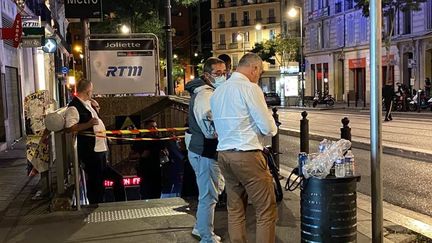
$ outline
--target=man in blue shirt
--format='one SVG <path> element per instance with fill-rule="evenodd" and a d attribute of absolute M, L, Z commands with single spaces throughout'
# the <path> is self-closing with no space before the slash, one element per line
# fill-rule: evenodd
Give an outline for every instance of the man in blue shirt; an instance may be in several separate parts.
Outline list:
<path fill-rule="evenodd" d="M 247 53 L 240 60 L 236 70 L 228 81 L 215 90 L 211 99 L 211 107 L 213 119 L 218 137 L 218 162 L 226 183 L 229 232 L 231 242 L 246 242 L 246 225 L 245 212 L 249 197 L 256 211 L 256 242 L 274 243 L 275 239 L 276 202 L 272 177 L 262 152 L 263 148 L 263 141 L 265 136 L 274 136 L 277 132 L 277 127 L 267 107 L 262 90 L 257 84 L 263 71 L 262 59 L 254 53 Z"/>

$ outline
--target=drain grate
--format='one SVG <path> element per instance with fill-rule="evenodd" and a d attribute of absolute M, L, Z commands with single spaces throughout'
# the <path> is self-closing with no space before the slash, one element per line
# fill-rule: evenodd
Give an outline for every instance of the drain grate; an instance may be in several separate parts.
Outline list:
<path fill-rule="evenodd" d="M 91 223 L 96 223 L 116 221 L 134 219 L 150 217 L 170 216 L 177 215 L 183 215 L 187 212 L 181 212 L 174 209 L 179 208 L 179 206 L 166 206 L 168 207 L 145 208 L 127 209 L 110 211 L 94 212 L 87 216 L 84 220 L 84 222 Z"/>

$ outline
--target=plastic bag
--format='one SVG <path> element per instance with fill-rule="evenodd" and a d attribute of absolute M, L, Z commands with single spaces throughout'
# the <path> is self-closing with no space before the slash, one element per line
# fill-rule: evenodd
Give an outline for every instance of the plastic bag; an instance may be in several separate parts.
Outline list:
<path fill-rule="evenodd" d="M 323 150 L 323 152 L 316 154 L 310 154 L 308 159 L 303 168 L 303 174 L 305 178 L 314 177 L 321 178 L 325 178 L 329 174 L 334 162 L 339 157 L 343 156 L 347 150 L 351 147 L 351 143 L 349 140 L 341 139 L 340 141 L 328 143 L 328 139 L 325 143 L 321 142 L 327 146 L 327 148 Z"/>

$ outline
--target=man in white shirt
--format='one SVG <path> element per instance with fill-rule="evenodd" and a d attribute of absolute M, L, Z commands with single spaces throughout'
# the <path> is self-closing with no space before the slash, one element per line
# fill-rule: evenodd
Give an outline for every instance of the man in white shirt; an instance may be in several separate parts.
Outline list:
<path fill-rule="evenodd" d="M 277 132 L 277 128 L 273 119 L 267 108 L 262 90 L 257 84 L 263 71 L 262 59 L 257 54 L 247 53 L 240 60 L 237 69 L 228 81 L 215 90 L 211 99 L 211 109 L 219 143 L 217 147 L 218 155 L 218 162 L 226 183 L 229 232 L 231 242 L 247 242 L 246 234 L 245 213 L 249 197 L 256 211 L 256 242 L 263 242 L 270 243 L 275 242 L 276 202 L 272 177 L 262 152 L 263 148 L 263 140 L 265 136 L 274 136 Z"/>
<path fill-rule="evenodd" d="M 76 89 L 77 94 L 68 105 L 65 115 L 65 126 L 68 132 L 78 133 L 84 131 L 93 136 L 77 134 L 77 146 L 79 162 L 84 165 L 84 169 L 87 175 L 87 196 L 91 204 L 103 202 L 104 190 L 103 180 L 106 178 L 114 179 L 114 192 L 116 201 L 123 201 L 125 198 L 124 191 L 124 187 L 121 182 L 121 176 L 111 168 L 107 166 L 106 162 L 107 142 L 105 137 L 96 137 L 93 135 L 105 135 L 105 126 L 98 114 L 99 106 L 97 102 L 92 100 L 93 84 L 87 80 L 82 80 L 77 83 Z"/>

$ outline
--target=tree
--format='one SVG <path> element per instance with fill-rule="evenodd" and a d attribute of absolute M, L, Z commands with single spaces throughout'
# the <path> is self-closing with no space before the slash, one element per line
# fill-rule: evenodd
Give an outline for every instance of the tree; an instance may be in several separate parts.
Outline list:
<path fill-rule="evenodd" d="M 287 66 L 288 62 L 295 61 L 299 59 L 299 42 L 298 38 L 293 37 L 289 36 L 284 39 L 280 34 L 273 39 L 264 41 L 265 42 L 256 43 L 251 51 L 258 54 L 263 60 L 271 64 L 275 64 L 276 60 L 280 66 Z"/>
<path fill-rule="evenodd" d="M 390 50 L 394 33 L 395 23 L 396 17 L 399 11 L 405 12 L 406 11 L 421 11 L 421 6 L 420 8 L 421 3 L 426 2 L 426 0 L 382 0 L 382 10 L 383 16 L 388 18 L 388 28 L 382 28 L 385 30 L 382 37 L 386 51 L 387 60 L 390 61 Z M 370 3 L 369 0 L 354 0 L 356 3 L 356 8 L 362 10 L 363 16 L 368 17 L 370 13 L 369 8 Z M 387 68 L 386 82 L 388 81 L 390 74 L 390 68 Z"/>
<path fill-rule="evenodd" d="M 92 33 L 119 33 L 119 28 L 123 23 L 130 27 L 132 33 L 153 33 L 157 35 L 160 41 L 163 40 L 164 28 L 163 30 L 165 16 L 164 11 L 165 1 L 159 0 L 150 1 L 146 0 L 104 0 L 103 8 L 104 16 L 104 22 L 92 23 Z M 175 0 L 173 4 L 179 4 L 185 6 L 190 6 L 198 3 L 201 0 Z M 160 47 L 163 47 L 162 43 L 160 43 Z"/>

